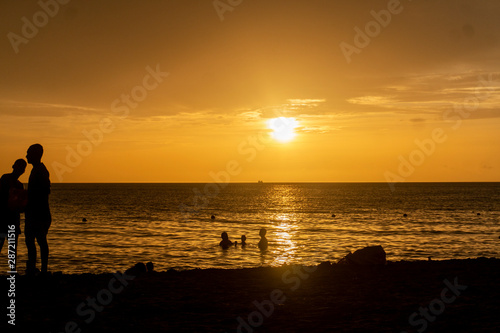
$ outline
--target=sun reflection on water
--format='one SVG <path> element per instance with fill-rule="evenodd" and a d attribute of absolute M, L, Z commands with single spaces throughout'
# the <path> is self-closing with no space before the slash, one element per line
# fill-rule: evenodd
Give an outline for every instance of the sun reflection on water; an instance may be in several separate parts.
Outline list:
<path fill-rule="evenodd" d="M 207 268 L 234 268 L 291 264 L 314 265 L 327 260 L 335 262 L 349 252 L 371 245 L 383 245 L 389 260 L 427 260 L 428 256 L 439 259 L 478 257 L 498 257 L 498 236 L 497 229 L 500 213 L 498 195 L 500 188 L 498 184 L 427 185 L 407 184 L 396 193 L 387 192 L 386 184 L 316 184 L 257 183 L 253 184 L 228 184 L 218 196 L 211 198 L 209 204 L 187 218 L 179 208 L 179 204 L 191 202 L 194 187 L 204 189 L 202 184 L 53 184 L 51 198 L 53 221 L 49 235 L 49 245 L 57 251 L 51 252 L 50 264 L 53 270 L 68 273 L 100 273 L 126 269 L 138 262 L 154 262 L 157 270 Z M 228 231 L 231 241 L 238 241 L 238 245 L 226 250 L 220 248 L 219 244 L 221 231 Z M 268 250 L 262 253 L 258 248 L 259 232 L 262 227 L 267 228 Z M 26 247 L 19 247 L 18 263 L 26 260 Z M 241 234 L 247 236 L 247 245 L 244 249 L 240 243 Z M 7 262 L 1 260 L 0 269 L 7 271 Z M 210 219 L 213 213 L 217 219 Z"/>
<path fill-rule="evenodd" d="M 285 185 L 276 185 L 271 188 L 268 194 L 269 200 L 273 202 L 275 206 L 279 207 L 278 211 L 270 216 L 270 221 L 273 227 L 272 240 L 273 245 L 271 249 L 272 258 L 271 266 L 278 266 L 297 260 L 297 239 L 300 234 L 300 229 L 298 221 L 299 218 L 296 213 L 290 213 L 298 210 L 300 203 L 300 199 L 297 195 L 292 187 Z"/>
<path fill-rule="evenodd" d="M 284 223 L 275 227 L 278 229 L 274 232 L 275 241 L 277 245 L 273 252 L 274 256 L 274 261 L 270 264 L 273 266 L 277 266 L 285 264 L 290 261 L 294 260 L 296 256 L 297 244 L 294 238 L 295 232 L 290 228 L 290 224 Z"/>

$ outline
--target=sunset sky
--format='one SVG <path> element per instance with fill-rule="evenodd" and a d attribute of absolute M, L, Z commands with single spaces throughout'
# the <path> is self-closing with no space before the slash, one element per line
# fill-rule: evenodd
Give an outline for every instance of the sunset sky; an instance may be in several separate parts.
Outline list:
<path fill-rule="evenodd" d="M 121 1 L 44 0 L 40 1 L 1 1 L 0 88 L 0 173 L 10 172 L 14 160 L 25 157 L 29 144 L 40 143 L 46 148 L 43 160 L 55 182 L 210 182 L 219 176 L 232 182 L 264 182 L 463 181 L 500 181 L 500 4 L 497 0 L 477 1 L 460 0 L 366 1 L 289 0 Z M 282 130 L 295 133 L 282 142 L 270 127 L 274 119 L 280 117 Z M 27 182 L 30 166 L 20 180 Z"/>

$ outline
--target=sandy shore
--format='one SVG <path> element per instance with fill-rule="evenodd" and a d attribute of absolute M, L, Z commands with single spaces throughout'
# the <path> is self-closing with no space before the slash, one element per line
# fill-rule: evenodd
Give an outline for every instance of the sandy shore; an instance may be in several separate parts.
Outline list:
<path fill-rule="evenodd" d="M 357 267 L 326 263 L 314 267 L 286 266 L 278 268 L 220 269 L 156 272 L 139 275 L 108 274 L 58 275 L 30 278 L 18 275 L 15 284 L 16 293 L 15 300 L 16 328 L 25 332 L 401 332 L 497 332 L 500 328 L 500 259 L 474 259 L 422 262 L 390 262 L 384 267 Z M 10 286 L 3 275 L 2 293 L 6 294 Z M 5 324 L 9 317 L 2 315 Z"/>

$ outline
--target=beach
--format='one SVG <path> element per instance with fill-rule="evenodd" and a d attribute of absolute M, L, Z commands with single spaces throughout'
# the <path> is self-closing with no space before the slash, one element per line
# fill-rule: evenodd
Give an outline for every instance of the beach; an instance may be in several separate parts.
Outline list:
<path fill-rule="evenodd" d="M 500 259 L 479 258 L 474 259 L 431 261 L 404 261 L 390 262 L 382 266 L 361 266 L 334 264 L 327 262 L 314 266 L 261 267 L 240 269 L 198 269 L 181 271 L 169 270 L 165 272 L 88 274 L 59 274 L 31 277 L 20 275 L 16 277 L 15 314 L 17 330 L 25 332 L 432 332 L 495 332 L 500 326 L 499 308 L 500 284 Z M 7 278 L 3 276 L 3 289 L 8 290 Z"/>
<path fill-rule="evenodd" d="M 0 272 L 0 333 L 189 332 L 253 333 L 258 332 L 394 332 L 398 333 L 455 332 L 500 332 L 500 60 L 500 1 L 428 0 L 329 1 L 325 0 L 99 1 L 39 0 L 35 1 L 0 1 L 0 31 L 4 34 L 0 65 Z"/>

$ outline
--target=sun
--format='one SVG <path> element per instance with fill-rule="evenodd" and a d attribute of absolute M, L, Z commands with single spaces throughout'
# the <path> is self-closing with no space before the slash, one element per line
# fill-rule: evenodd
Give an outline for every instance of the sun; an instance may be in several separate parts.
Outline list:
<path fill-rule="evenodd" d="M 298 123 L 295 118 L 285 117 L 279 117 L 277 118 L 273 118 L 268 121 L 268 128 L 272 130 L 271 136 L 276 140 L 282 142 L 288 142 L 292 140 L 296 135 L 294 128 L 298 127 Z"/>

